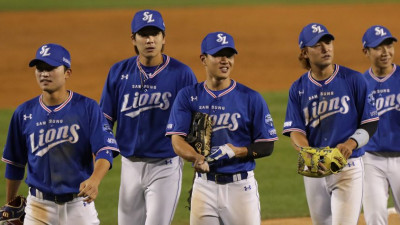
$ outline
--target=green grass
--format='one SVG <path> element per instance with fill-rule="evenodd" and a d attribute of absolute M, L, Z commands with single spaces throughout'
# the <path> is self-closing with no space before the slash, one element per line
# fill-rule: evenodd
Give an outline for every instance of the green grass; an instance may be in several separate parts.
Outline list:
<path fill-rule="evenodd" d="M 246 1 L 240 0 L 201 0 L 203 1 L 195 0 L 140 0 L 112 0 L 114 1 L 106 0 L 71 0 L 67 1 L 57 0 L 42 0 L 38 1 L 28 0 L 19 0 L 15 1 L 9 0 L 0 0 L 0 11 L 38 10 L 61 10 L 84 9 L 125 8 L 141 8 L 180 7 L 213 6 L 251 5 L 270 4 L 326 4 L 361 3 L 380 3 L 399 2 L 399 0 L 350 0 L 352 1 L 344 0 L 327 0 L 323 1 L 317 0 L 250 0 Z"/>
<path fill-rule="evenodd" d="M 272 115 L 279 139 L 275 144 L 275 148 L 273 154 L 269 157 L 258 159 L 255 171 L 257 182 L 258 180 L 261 205 L 262 218 L 302 217 L 309 215 L 305 195 L 302 177 L 296 173 L 297 156 L 290 144 L 289 138 L 281 136 L 283 122 L 285 115 L 287 100 L 287 91 L 283 92 L 275 92 L 262 94 L 266 100 Z M 115 159 L 113 168 L 106 176 L 101 184 L 96 205 L 102 224 L 109 225 L 117 224 L 117 216 L 118 194 L 120 178 L 120 157 Z M 187 205 L 186 200 L 188 196 L 188 191 L 191 186 L 193 171 L 190 164 L 186 162 L 184 166 L 182 191 L 173 222 L 174 225 L 180 225 L 189 224 L 189 212 L 186 207 Z M 12 114 L 12 110 L 0 110 L 0 145 L 4 147 L 9 122 Z M 0 204 L 5 203 L 5 185 L 0 185 Z M 0 183 L 4 183 L 4 169 L 5 163 L 0 163 L 0 176 L 2 176 Z M 19 193 L 27 195 L 27 185 L 22 184 Z M 393 202 L 391 198 L 388 206 L 393 206 Z"/>

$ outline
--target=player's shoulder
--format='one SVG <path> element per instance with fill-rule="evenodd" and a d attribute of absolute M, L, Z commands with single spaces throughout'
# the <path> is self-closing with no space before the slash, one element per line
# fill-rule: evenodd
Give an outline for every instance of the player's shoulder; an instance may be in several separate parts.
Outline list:
<path fill-rule="evenodd" d="M 36 107 L 40 106 L 40 102 L 39 101 L 40 95 L 39 95 L 24 102 L 17 106 L 15 113 L 26 111 L 28 109 L 34 109 Z"/>
<path fill-rule="evenodd" d="M 168 64 L 166 68 L 171 70 L 174 71 L 180 71 L 184 73 L 191 72 L 189 73 L 193 73 L 191 68 L 189 66 L 182 62 L 174 58 L 167 55 L 163 55 L 164 57 L 164 59 Z"/>
<path fill-rule="evenodd" d="M 359 75 L 363 75 L 360 72 L 350 68 L 340 65 L 335 65 L 338 67 L 337 74 L 340 76 L 347 76 L 345 77 L 350 76 L 348 77 L 353 76 L 357 76 L 362 77 Z"/>
<path fill-rule="evenodd" d="M 138 56 L 132 56 L 134 57 L 127 58 L 117 62 L 112 65 L 110 71 L 111 72 L 126 69 L 124 68 L 129 68 L 133 66 L 136 66 L 137 64 L 136 60 Z"/>
<path fill-rule="evenodd" d="M 76 92 L 71 91 L 72 97 L 71 101 L 73 104 L 80 105 L 84 105 L 86 107 L 91 107 L 96 106 L 97 108 L 98 104 L 97 101 L 91 98 Z"/>

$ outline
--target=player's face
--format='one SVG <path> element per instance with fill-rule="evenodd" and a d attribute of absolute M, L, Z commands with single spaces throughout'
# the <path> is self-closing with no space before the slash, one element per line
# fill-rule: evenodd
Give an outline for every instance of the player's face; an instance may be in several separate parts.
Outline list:
<path fill-rule="evenodd" d="M 306 49 L 304 52 L 304 57 L 308 59 L 309 59 L 310 64 L 320 68 L 324 68 L 331 65 L 333 62 L 334 51 L 333 42 L 329 37 L 325 37 L 327 38 L 321 38 L 321 39 L 318 43 L 313 46 L 309 47 L 306 47 Z"/>
<path fill-rule="evenodd" d="M 40 88 L 44 91 L 49 93 L 53 93 L 57 91 L 62 90 L 65 88 L 66 79 L 69 78 L 69 77 L 71 73 L 71 69 L 69 69 L 65 70 L 64 66 L 61 66 L 55 67 L 43 62 L 38 62 L 36 65 L 35 75 Z"/>
<path fill-rule="evenodd" d="M 201 55 L 200 57 L 204 66 L 205 66 L 207 74 L 213 78 L 219 80 L 229 78 L 234 66 L 234 56 L 235 54 L 233 50 L 229 48 L 225 48 L 212 55 Z"/>
<path fill-rule="evenodd" d="M 157 28 L 153 27 L 145 27 L 137 32 L 132 39 L 133 45 L 136 46 L 140 56 L 147 58 L 153 58 L 157 56 L 161 55 L 162 50 L 163 46 L 165 43 L 165 38 L 161 30 Z"/>
<path fill-rule="evenodd" d="M 373 67 L 381 69 L 391 69 L 394 57 L 395 52 L 394 45 L 392 40 L 387 40 L 383 42 L 378 46 L 374 48 L 363 49 L 365 54 L 369 59 Z"/>

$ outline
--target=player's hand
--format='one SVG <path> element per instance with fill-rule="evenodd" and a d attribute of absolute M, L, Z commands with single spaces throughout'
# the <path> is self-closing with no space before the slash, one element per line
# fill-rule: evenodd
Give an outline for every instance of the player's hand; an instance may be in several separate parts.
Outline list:
<path fill-rule="evenodd" d="M 227 144 L 224 145 L 218 146 L 216 146 L 211 148 L 210 154 L 206 159 L 207 162 L 213 162 L 219 160 L 229 159 L 235 156 L 235 153 L 231 147 Z"/>
<path fill-rule="evenodd" d="M 323 163 L 322 162 L 318 162 L 318 169 L 317 173 L 321 175 L 326 174 L 324 173 L 328 170 L 327 169 Z M 311 159 L 312 158 L 312 154 L 310 153 L 305 154 L 307 155 L 307 157 Z M 310 170 L 311 170 L 311 168 L 307 168 Z"/>
<path fill-rule="evenodd" d="M 353 150 L 357 147 L 357 143 L 352 139 L 348 139 L 346 142 L 338 144 L 336 147 L 337 148 L 338 148 L 345 158 L 348 159 L 351 155 Z"/>
<path fill-rule="evenodd" d="M 205 162 L 205 157 L 199 154 L 198 155 L 198 156 L 195 161 L 193 166 L 194 166 L 195 171 L 202 173 L 208 173 L 210 171 L 209 166 L 209 165 L 206 160 Z"/>
<path fill-rule="evenodd" d="M 90 203 L 94 201 L 96 198 L 98 194 L 98 187 L 100 183 L 97 179 L 91 176 L 90 178 L 84 181 L 80 184 L 80 189 L 79 187 L 80 192 L 78 195 L 78 197 L 84 197 L 84 202 Z"/>

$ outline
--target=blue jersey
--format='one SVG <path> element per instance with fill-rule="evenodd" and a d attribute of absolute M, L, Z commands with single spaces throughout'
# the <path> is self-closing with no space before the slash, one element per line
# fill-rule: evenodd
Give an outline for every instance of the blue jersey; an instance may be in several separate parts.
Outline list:
<path fill-rule="evenodd" d="M 112 127 L 117 120 L 116 138 L 121 151 L 121 155 L 128 157 L 167 158 L 176 156 L 172 147 L 171 140 L 165 136 L 165 129 L 173 102 L 179 90 L 186 86 L 197 83 L 196 77 L 189 67 L 174 59 L 166 55 L 163 55 L 163 64 L 156 68 L 145 67 L 140 64 L 138 56 L 127 59 L 117 63 L 111 68 L 103 90 L 100 105 Z"/>
<path fill-rule="evenodd" d="M 215 92 L 208 89 L 204 82 L 185 88 L 179 93 L 173 106 L 166 131 L 166 135 L 176 135 L 186 136 L 189 131 L 191 123 L 191 117 L 194 112 L 200 112 L 209 114 L 213 122 L 212 126 L 213 130 L 211 144 L 213 146 L 219 146 L 228 143 L 238 147 L 247 146 L 255 142 L 264 142 L 275 141 L 278 139 L 269 110 L 266 103 L 259 93 L 251 89 L 232 80 L 231 85 L 228 89 L 221 91 Z M 233 173 L 253 170 L 255 167 L 255 160 L 246 160 L 239 158 L 234 158 L 210 165 L 210 171 L 218 173 Z"/>
<path fill-rule="evenodd" d="M 319 82 L 312 78 L 310 71 L 301 76 L 298 80 L 293 83 L 290 89 L 287 110 L 284 125 L 283 134 L 289 136 L 290 132 L 295 131 L 300 132 L 306 135 L 310 146 L 317 147 L 323 147 L 327 146 L 334 147 L 341 143 L 345 142 L 356 130 L 362 124 L 379 120 L 373 100 L 368 94 L 368 85 L 363 77 L 360 73 L 339 65 L 335 65 L 334 73 L 326 80 Z M 353 151 L 352 157 L 358 157 L 364 154 L 364 151 L 358 149 Z"/>
<path fill-rule="evenodd" d="M 381 78 L 376 77 L 370 69 L 364 73 L 366 79 L 372 90 L 372 94 L 375 100 L 377 111 L 380 118 L 378 125 L 378 129 L 369 141 L 363 148 L 365 151 L 400 152 L 400 76 L 400 69 L 395 65 L 393 65 L 393 72 L 385 77 Z"/>
<path fill-rule="evenodd" d="M 79 193 L 80 183 L 89 178 L 93 171 L 93 154 L 96 155 L 96 159 L 101 158 L 107 159 L 112 164 L 112 155 L 116 156 L 119 152 L 114 136 L 98 104 L 93 100 L 73 92 L 69 91 L 69 97 L 61 106 L 49 107 L 44 104 L 41 95 L 20 105 L 15 111 L 12 117 L 2 160 L 15 167 L 24 168 L 28 164 L 26 183 L 44 192 L 56 194 Z M 6 174 L 7 179 L 14 179 L 13 174 Z"/>

